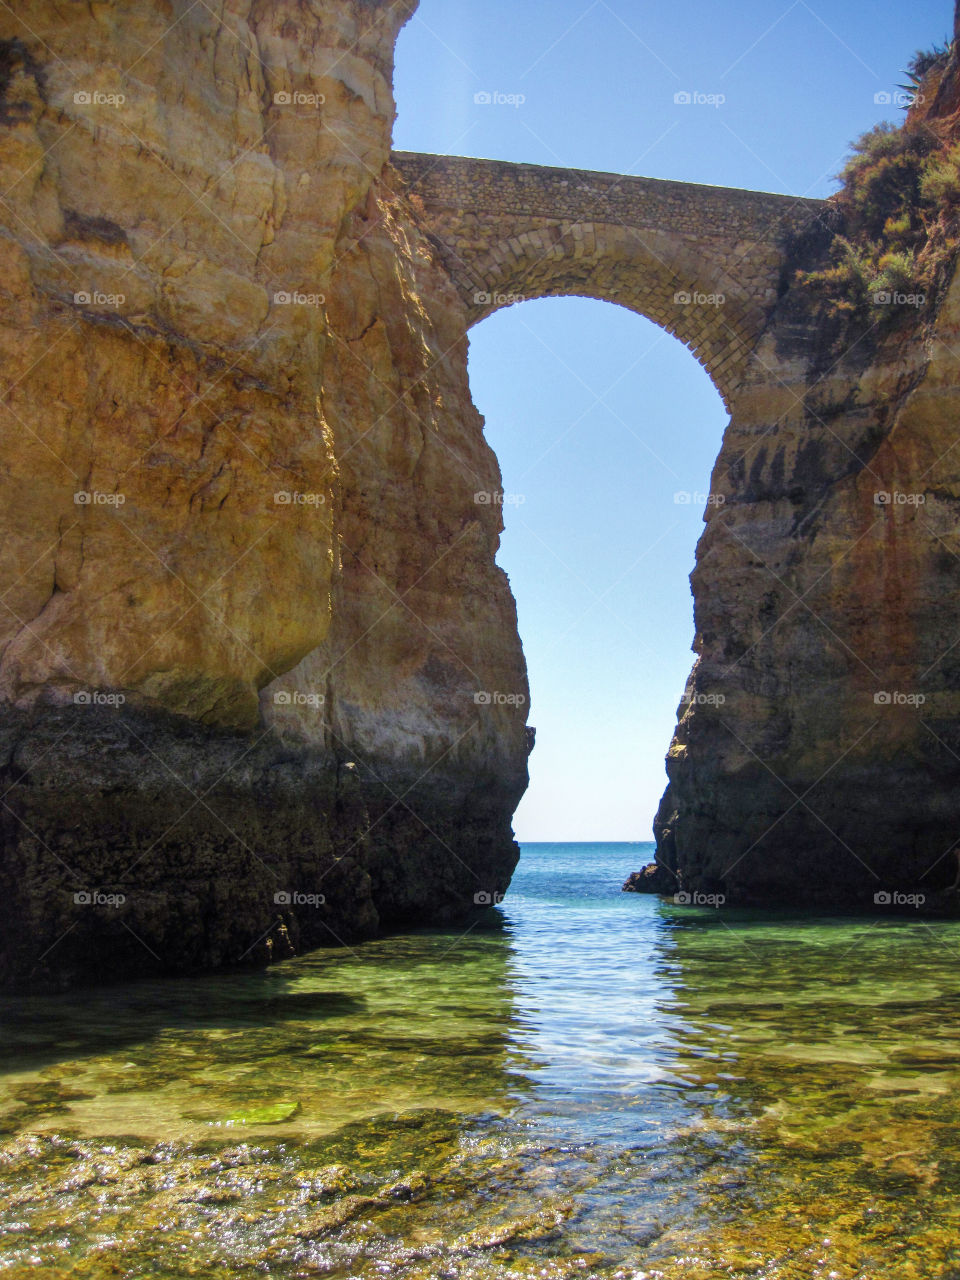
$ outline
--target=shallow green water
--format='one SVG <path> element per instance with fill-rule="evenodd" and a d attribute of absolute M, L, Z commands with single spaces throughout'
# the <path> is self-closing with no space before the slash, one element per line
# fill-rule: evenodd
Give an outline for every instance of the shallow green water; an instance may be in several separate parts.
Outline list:
<path fill-rule="evenodd" d="M 0 1273 L 10 1276 L 154 1276 L 509 1277 L 718 1278 L 960 1280 L 960 924 L 909 919 L 840 920 L 687 909 L 618 891 L 622 880 L 648 857 L 640 846 L 529 846 L 504 906 L 468 933 L 429 933 L 314 954 L 268 971 L 0 1002 Z"/>

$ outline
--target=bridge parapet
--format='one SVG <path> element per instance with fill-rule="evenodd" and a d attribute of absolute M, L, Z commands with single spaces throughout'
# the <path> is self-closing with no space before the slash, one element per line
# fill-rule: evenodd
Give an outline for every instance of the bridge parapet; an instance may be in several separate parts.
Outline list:
<path fill-rule="evenodd" d="M 392 159 L 408 187 L 432 207 L 479 213 L 614 223 L 649 230 L 670 230 L 703 238 L 711 235 L 778 244 L 788 236 L 799 233 L 829 207 L 826 201 L 762 192 L 616 174 L 459 157 L 397 152 Z"/>

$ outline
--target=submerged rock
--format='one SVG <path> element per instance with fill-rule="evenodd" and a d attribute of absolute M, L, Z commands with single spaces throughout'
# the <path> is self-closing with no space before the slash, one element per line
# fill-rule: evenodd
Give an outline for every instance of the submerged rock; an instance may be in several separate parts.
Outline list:
<path fill-rule="evenodd" d="M 566 1205 L 551 1209 L 546 1209 L 507 1221 L 492 1227 L 479 1228 L 469 1233 L 453 1246 L 453 1253 L 497 1249 L 510 1245 L 555 1240 L 561 1235 L 564 1222 L 573 1213 L 573 1206 Z"/>
<path fill-rule="evenodd" d="M 330 1206 L 322 1209 L 311 1215 L 291 1233 L 295 1238 L 309 1240 L 320 1238 L 342 1227 L 348 1223 L 381 1207 L 381 1202 L 371 1196 L 349 1195 Z"/>
<path fill-rule="evenodd" d="M 298 1101 L 250 1106 L 229 1114 L 224 1118 L 223 1123 L 230 1125 L 273 1125 L 282 1123 L 299 1114 L 302 1105 Z"/>

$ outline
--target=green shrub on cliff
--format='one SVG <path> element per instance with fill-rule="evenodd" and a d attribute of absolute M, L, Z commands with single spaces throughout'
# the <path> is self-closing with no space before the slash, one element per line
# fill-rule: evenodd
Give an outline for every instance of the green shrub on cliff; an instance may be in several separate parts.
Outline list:
<path fill-rule="evenodd" d="M 830 314 L 867 316 L 876 294 L 934 294 L 945 269 L 957 250 L 960 221 L 960 141 L 954 141 L 943 121 L 929 118 L 936 92 L 955 52 L 951 41 L 916 53 L 907 66 L 909 111 L 903 124 L 879 123 L 852 144 L 852 153 L 838 177 L 843 185 L 834 200 L 842 216 L 844 234 L 833 237 L 829 265 L 815 271 L 797 272 L 796 281 Z M 872 315 L 876 323 L 891 322 L 904 313 L 889 307 L 880 315 Z"/>
<path fill-rule="evenodd" d="M 877 273 L 870 284 L 870 293 L 909 293 L 915 290 L 917 281 L 923 273 L 917 261 L 915 253 L 911 251 L 890 251 L 882 254 L 879 259 Z"/>
<path fill-rule="evenodd" d="M 845 207 L 849 232 L 860 237 L 879 238 L 885 234 L 888 222 L 906 228 L 901 234 L 912 234 L 921 230 L 918 215 L 924 166 L 938 142 L 928 130 L 894 126 L 885 122 L 876 126 L 853 144 L 853 154 L 839 175 L 843 185 L 841 200 Z"/>
<path fill-rule="evenodd" d="M 815 271 L 797 273 L 797 284 L 811 292 L 831 314 L 865 313 L 875 293 L 933 293 L 939 274 L 957 247 L 956 217 L 960 212 L 960 144 L 942 145 L 931 131 L 879 125 L 854 144 L 854 153 L 841 174 L 845 186 L 835 199 L 843 214 L 844 234 L 835 236 L 830 251 L 830 265 Z"/>
<path fill-rule="evenodd" d="M 848 240 L 839 235 L 834 238 L 831 248 L 831 266 L 815 272 L 798 273 L 797 282 L 822 303 L 831 314 L 859 313 L 868 305 L 870 288 L 875 272 L 868 257 Z"/>
<path fill-rule="evenodd" d="M 924 204 L 932 206 L 943 206 L 960 204 L 960 143 L 951 146 L 948 151 L 931 156 L 925 165 L 921 181 L 921 196 Z"/>
<path fill-rule="evenodd" d="M 929 50 L 917 50 L 907 65 L 906 72 L 915 86 L 920 86 L 924 78 L 928 76 L 931 71 L 943 69 L 947 64 L 953 52 L 953 43 L 948 39 L 941 45 L 935 45 Z"/>
<path fill-rule="evenodd" d="M 885 251 L 881 243 L 871 243 L 862 248 L 841 236 L 836 236 L 831 247 L 831 265 L 821 271 L 805 274 L 801 282 L 835 315 L 864 313 L 881 294 L 897 295 L 920 292 L 917 282 L 923 280 L 924 270 L 918 263 L 913 250 L 897 250 Z"/>

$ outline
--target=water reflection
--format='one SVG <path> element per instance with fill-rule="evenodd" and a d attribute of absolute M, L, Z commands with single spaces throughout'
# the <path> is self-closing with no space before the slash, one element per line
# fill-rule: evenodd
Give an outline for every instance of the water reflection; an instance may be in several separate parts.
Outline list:
<path fill-rule="evenodd" d="M 515 1010 L 510 1029 L 511 1050 L 523 1055 L 526 1079 L 518 1115 L 536 1120 L 543 1132 L 558 1138 L 638 1144 L 689 1121 L 674 1057 L 678 1021 L 674 987 L 682 975 L 673 944 L 672 922 L 654 899 L 640 900 L 620 893 L 616 872 L 611 873 L 609 846 L 577 846 L 575 852 L 562 846 L 551 855 L 542 854 L 525 869 L 521 892 L 508 898 L 503 909 L 511 944 L 509 971 Z"/>
<path fill-rule="evenodd" d="M 645 859 L 634 847 L 562 846 L 526 849 L 519 878 L 499 914 L 466 933 L 429 933 L 304 957 L 264 972 L 0 1002 L 0 1180 L 0 1261 L 15 1278 L 34 1268 L 99 1276 L 105 1239 L 123 1260 L 122 1275 L 302 1275 L 494 1280 L 527 1275 L 702 1280 L 831 1276 L 836 1280 L 960 1280 L 960 925 L 948 922 L 842 920 L 690 910 L 618 892 L 624 875 Z"/>
<path fill-rule="evenodd" d="M 53 997 L 8 999 L 0 1003 L 0 1124 L 6 1132 L 64 1130 L 82 1136 L 124 1134 L 149 1142 L 209 1138 L 213 1129 L 243 1126 L 244 1132 L 272 1132 L 278 1122 L 300 1137 L 328 1133 L 361 1117 L 433 1106 L 469 1113 L 502 1106 L 512 1086 L 507 1075 L 505 1029 L 511 1020 L 511 991 L 505 974 L 509 944 L 501 929 L 492 926 L 463 938 L 446 934 L 379 940 L 352 952 L 318 952 L 264 972 L 136 984 Z"/>

